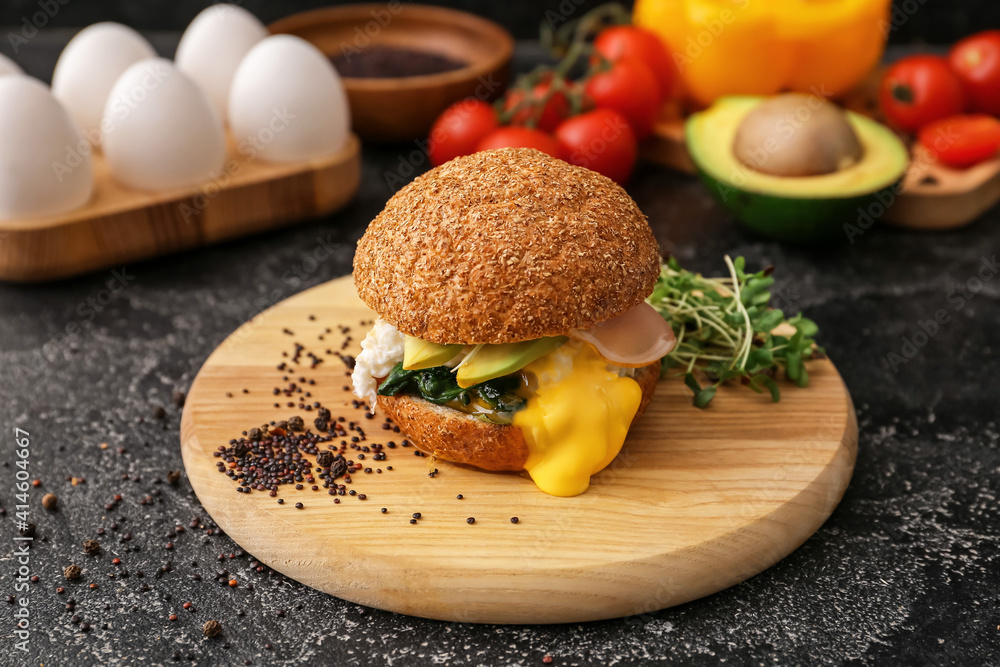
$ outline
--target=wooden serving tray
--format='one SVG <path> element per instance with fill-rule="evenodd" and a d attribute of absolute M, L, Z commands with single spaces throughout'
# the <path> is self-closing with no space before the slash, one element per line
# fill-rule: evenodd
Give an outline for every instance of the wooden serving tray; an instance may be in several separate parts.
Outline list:
<path fill-rule="evenodd" d="M 952 169 L 936 161 L 921 147 L 908 140 L 911 147 L 912 162 L 903 180 L 902 190 L 894 198 L 881 220 L 900 226 L 928 230 L 944 230 L 967 225 L 1000 201 L 1000 155 L 965 170 Z M 651 137 L 641 144 L 641 156 L 645 159 L 686 173 L 695 173 L 696 169 L 687 151 L 684 133 L 684 115 L 676 102 L 664 105 Z M 885 122 L 878 112 L 877 92 L 882 70 L 877 70 L 839 101 L 848 109 L 874 118 L 880 122 Z"/>
<path fill-rule="evenodd" d="M 364 425 L 370 445 L 406 436 L 381 430 L 382 416 L 366 420 L 364 410 L 353 407 L 345 365 L 335 356 L 343 339 L 338 326 L 351 326 L 348 354 L 355 354 L 374 314 L 357 298 L 350 275 L 301 293 L 258 315 L 221 344 L 204 364 L 188 394 L 181 427 L 181 445 L 187 476 L 207 512 L 241 547 L 267 565 L 307 585 L 354 602 L 402 613 L 457 622 L 526 623 L 579 622 L 642 614 L 702 597 L 743 581 L 785 557 L 817 530 L 837 505 L 852 475 L 857 447 L 857 424 L 851 399 L 833 364 L 826 360 L 810 362 L 811 387 L 804 389 L 788 386 L 779 405 L 743 388 L 722 388 L 708 410 L 693 408 L 688 389 L 676 378 L 662 379 L 651 404 L 632 429 L 622 452 L 581 497 L 550 497 L 518 474 L 490 473 L 416 456 L 411 448 L 387 449 L 388 460 L 364 464 L 385 469 L 382 474 L 355 472 L 352 486 L 368 498 L 342 496 L 338 505 L 326 491 L 279 486 L 284 505 L 264 492 L 236 493 L 236 483 L 217 471 L 213 451 L 251 427 L 300 415 L 310 425 L 315 414 L 288 407 L 286 396 L 274 396 L 272 389 L 306 377 L 309 391 L 335 415 Z M 326 360 L 313 371 L 309 352 Z M 304 346 L 298 364 L 291 361 L 297 343 Z M 414 511 L 422 514 L 415 526 L 408 523 Z"/>
<path fill-rule="evenodd" d="M 0 280 L 30 282 L 52 280 L 124 264 L 276 228 L 338 210 L 350 201 L 360 185 L 360 141 L 352 134 L 345 148 L 331 156 L 302 163 L 278 164 L 241 156 L 230 138 L 225 175 L 215 181 L 190 188 L 153 193 L 130 189 L 113 180 L 101 153 L 94 152 L 95 194 L 87 205 L 70 213 L 27 220 L 0 220 Z"/>

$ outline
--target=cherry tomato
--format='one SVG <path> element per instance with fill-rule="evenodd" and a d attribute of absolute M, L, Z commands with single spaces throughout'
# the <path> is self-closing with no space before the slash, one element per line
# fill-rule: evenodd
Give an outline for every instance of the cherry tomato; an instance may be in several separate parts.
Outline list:
<path fill-rule="evenodd" d="M 556 137 L 562 145 L 570 163 L 596 171 L 619 183 L 624 183 L 629 178 L 636 163 L 637 149 L 637 141 L 633 130 L 623 115 L 611 109 L 598 109 L 573 117 L 563 122 L 556 130 Z"/>
<path fill-rule="evenodd" d="M 657 78 L 662 96 L 667 98 L 673 90 L 677 76 L 677 72 L 667 48 L 656 34 L 648 30 L 634 26 L 622 25 L 607 28 L 600 32 L 594 43 L 595 50 L 609 60 L 616 61 L 625 58 L 633 58 L 645 63 Z"/>
<path fill-rule="evenodd" d="M 1000 121 L 991 116 L 983 114 L 957 115 L 935 121 L 922 128 L 918 135 L 919 141 L 938 161 L 953 167 L 968 167 L 995 156 L 1000 148 Z"/>
<path fill-rule="evenodd" d="M 548 94 L 552 86 L 551 81 L 542 81 L 532 88 L 529 99 L 532 104 L 515 112 L 510 121 L 511 125 L 524 125 L 532 119 L 536 119 L 536 127 L 546 132 L 551 132 L 566 118 L 570 115 L 570 104 L 564 92 L 557 92 L 548 97 L 539 116 L 537 107 Z M 525 90 L 516 88 L 507 92 L 504 101 L 504 109 L 508 111 L 521 104 L 526 99 Z"/>
<path fill-rule="evenodd" d="M 439 116 L 430 130 L 428 152 L 433 165 L 438 166 L 456 157 L 476 152 L 479 142 L 498 127 L 498 123 L 495 111 L 491 105 L 481 100 L 470 98 L 458 102 L 449 107 Z"/>
<path fill-rule="evenodd" d="M 989 30 L 962 39 L 953 46 L 949 54 L 949 61 L 952 68 L 961 80 L 968 98 L 971 110 L 1000 116 L 1000 30 Z"/>
<path fill-rule="evenodd" d="M 931 55 L 918 55 L 901 59 L 891 66 L 883 78 L 880 89 L 880 105 L 890 123 L 903 130 L 915 131 L 932 121 L 961 113 L 964 109 L 964 95 L 961 81 L 951 69 L 944 58 Z"/>
<path fill-rule="evenodd" d="M 639 139 L 649 136 L 660 106 L 659 84 L 654 74 L 644 63 L 632 58 L 623 58 L 612 63 L 608 70 L 594 74 L 586 81 L 585 90 L 588 97 L 600 108 L 608 108 L 619 112 L 627 119 Z"/>
<path fill-rule="evenodd" d="M 534 148 L 556 158 L 563 159 L 565 154 L 563 148 L 555 138 L 541 130 L 516 126 L 507 126 L 497 129 L 482 139 L 478 146 L 478 150 L 489 150 L 510 147 L 519 147 Z"/>

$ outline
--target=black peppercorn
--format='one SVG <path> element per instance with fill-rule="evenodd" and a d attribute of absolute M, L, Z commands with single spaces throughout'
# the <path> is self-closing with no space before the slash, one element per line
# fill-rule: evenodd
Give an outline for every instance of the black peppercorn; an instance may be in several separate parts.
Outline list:
<path fill-rule="evenodd" d="M 88 539 L 83 541 L 83 550 L 86 555 L 91 556 L 99 554 L 101 550 L 100 543 L 92 539 Z"/>
<path fill-rule="evenodd" d="M 212 637 L 216 636 L 220 633 L 222 629 L 221 625 L 218 621 L 214 620 L 210 620 L 205 623 L 203 627 L 203 631 L 204 635 L 208 637 Z"/>

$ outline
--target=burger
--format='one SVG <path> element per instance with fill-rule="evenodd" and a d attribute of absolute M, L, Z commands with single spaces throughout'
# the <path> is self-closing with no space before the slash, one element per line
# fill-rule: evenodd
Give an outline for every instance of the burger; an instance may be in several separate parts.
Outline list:
<path fill-rule="evenodd" d="M 437 458 L 493 471 L 526 471 L 541 491 L 558 496 L 573 496 L 588 490 L 591 476 L 609 465 L 621 449 L 630 426 L 650 402 L 659 376 L 660 360 L 676 344 L 672 329 L 644 299 L 652 292 L 660 270 L 659 250 L 646 218 L 625 191 L 610 179 L 531 149 L 509 148 L 459 157 L 422 175 L 393 196 L 358 243 L 353 274 L 359 296 L 378 315 L 358 354 L 352 378 L 357 396 L 393 420 L 415 447 Z"/>

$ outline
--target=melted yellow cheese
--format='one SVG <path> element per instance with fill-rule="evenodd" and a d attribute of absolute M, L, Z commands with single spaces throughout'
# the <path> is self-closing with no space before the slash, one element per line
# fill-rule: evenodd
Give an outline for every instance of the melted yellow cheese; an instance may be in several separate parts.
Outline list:
<path fill-rule="evenodd" d="M 587 490 L 591 476 L 606 467 L 620 451 L 643 395 L 637 381 L 608 370 L 606 361 L 589 345 L 580 345 L 573 353 L 571 370 L 566 374 L 564 354 L 549 354 L 526 366 L 524 371 L 537 379 L 538 385 L 525 407 L 514 415 L 514 423 L 521 429 L 529 449 L 529 455 L 525 468 L 541 491 L 557 496 L 575 496 Z"/>

